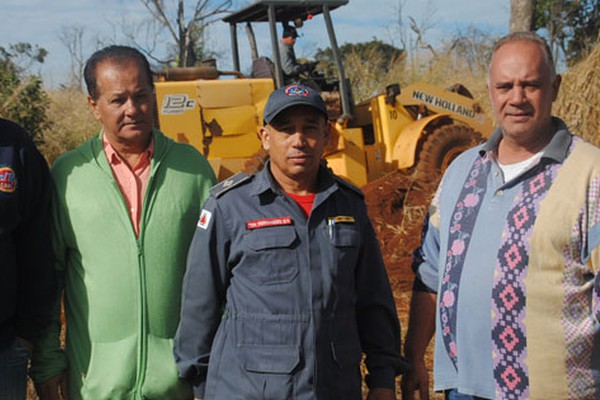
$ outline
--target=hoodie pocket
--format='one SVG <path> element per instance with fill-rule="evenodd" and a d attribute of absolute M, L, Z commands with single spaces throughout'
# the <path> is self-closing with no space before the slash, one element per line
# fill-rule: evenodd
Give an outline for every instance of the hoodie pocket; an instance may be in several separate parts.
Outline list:
<path fill-rule="evenodd" d="M 169 338 L 163 338 L 149 335 L 148 340 L 147 360 L 146 373 L 142 392 L 144 399 L 170 399 L 174 400 L 183 399 L 190 399 L 192 396 L 191 386 L 182 379 L 180 379 L 176 366 L 173 353 L 173 339 Z"/>
<path fill-rule="evenodd" d="M 83 385 L 81 391 L 82 398 L 89 399 L 111 399 L 128 398 L 133 397 L 137 370 L 137 337 L 133 336 L 114 342 L 92 342 L 91 347 L 90 361 L 83 381 Z"/>

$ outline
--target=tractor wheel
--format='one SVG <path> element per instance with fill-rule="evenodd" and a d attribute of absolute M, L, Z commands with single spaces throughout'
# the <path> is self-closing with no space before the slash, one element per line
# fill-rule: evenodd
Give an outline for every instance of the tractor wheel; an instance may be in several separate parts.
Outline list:
<path fill-rule="evenodd" d="M 482 135 L 470 127 L 464 125 L 452 124 L 440 126 L 426 137 L 419 155 L 416 172 L 420 178 L 430 180 L 438 180 L 453 160 L 460 154 L 466 150 L 483 142 Z"/>

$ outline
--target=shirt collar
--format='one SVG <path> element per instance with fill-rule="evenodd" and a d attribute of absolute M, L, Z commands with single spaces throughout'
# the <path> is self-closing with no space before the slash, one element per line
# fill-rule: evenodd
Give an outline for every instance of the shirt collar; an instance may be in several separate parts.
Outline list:
<path fill-rule="evenodd" d="M 549 158 L 561 164 L 567 156 L 569 148 L 571 144 L 573 135 L 569 132 L 567 126 L 560 118 L 552 117 L 552 129 L 554 129 L 554 133 L 549 143 L 545 148 L 543 158 Z M 502 137 L 502 132 L 499 126 L 493 133 L 486 143 L 482 147 L 479 153 L 482 157 L 486 154 L 497 150 L 499 144 Z"/>
<path fill-rule="evenodd" d="M 122 163 L 123 161 L 114 148 L 110 143 L 106 137 L 104 130 L 102 133 L 102 142 L 103 148 L 108 160 L 110 165 L 116 165 Z M 151 159 L 154 153 L 154 138 L 151 134 L 150 142 L 148 146 L 144 151 L 142 157 L 146 157 L 149 161 Z"/>

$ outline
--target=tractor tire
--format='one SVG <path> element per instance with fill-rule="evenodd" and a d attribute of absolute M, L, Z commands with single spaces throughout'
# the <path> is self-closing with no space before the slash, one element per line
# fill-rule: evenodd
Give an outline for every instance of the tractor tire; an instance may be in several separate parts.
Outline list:
<path fill-rule="evenodd" d="M 448 124 L 438 128 L 426 137 L 419 155 L 416 171 L 417 176 L 421 179 L 431 182 L 437 182 L 450 164 L 457 156 L 466 150 L 483 142 L 484 140 L 481 134 L 469 126 L 456 124 Z"/>

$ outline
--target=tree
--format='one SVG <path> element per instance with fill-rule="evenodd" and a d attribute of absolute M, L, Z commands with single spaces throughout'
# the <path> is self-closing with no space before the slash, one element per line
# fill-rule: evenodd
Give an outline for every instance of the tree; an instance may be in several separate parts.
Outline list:
<path fill-rule="evenodd" d="M 9 48 L 0 47 L 0 116 L 18 123 L 24 127 L 35 141 L 40 142 L 44 132 L 50 128 L 51 123 L 46 113 L 49 105 L 49 100 L 47 94 L 42 87 L 42 82 L 39 76 L 26 74 L 27 69 L 36 63 L 43 63 L 48 51 L 28 43 L 18 43 L 9 46 Z"/>
<path fill-rule="evenodd" d="M 355 55 L 362 61 L 366 62 L 368 61 L 373 62 L 374 55 L 377 55 L 375 64 L 371 66 L 376 73 L 386 73 L 389 69 L 390 64 L 397 60 L 403 54 L 403 50 L 397 48 L 391 45 L 385 43 L 375 38 L 369 42 L 355 43 L 346 43 L 339 48 L 343 59 L 351 55 Z M 318 48 L 315 56 L 315 60 L 319 61 L 319 68 L 328 76 L 334 75 L 334 70 L 335 66 L 333 56 L 333 52 L 331 48 L 322 49 Z"/>
<path fill-rule="evenodd" d="M 594 48 L 600 41 L 600 7 L 597 3 L 597 0 L 583 0 L 579 2 L 580 6 L 576 10 L 573 16 L 573 35 L 571 39 L 568 43 L 566 54 L 567 63 L 571 65 L 581 60 L 592 52 Z"/>
<path fill-rule="evenodd" d="M 445 63 L 449 63 L 448 67 L 448 71 L 455 75 L 459 70 L 464 70 L 472 75 L 479 76 L 482 72 L 486 75 L 489 61 L 489 55 L 497 38 L 489 33 L 486 32 L 473 26 L 467 26 L 464 30 L 460 30 L 450 37 L 449 41 L 444 40 L 445 48 L 440 49 L 439 52 L 443 57 Z"/>
<path fill-rule="evenodd" d="M 368 98 L 375 93 L 383 91 L 387 84 L 397 82 L 400 75 L 399 71 L 403 68 L 403 59 L 404 51 L 374 38 L 370 42 L 356 43 L 347 43 L 340 47 L 340 51 L 345 68 L 346 74 L 350 82 L 355 99 L 359 102 Z M 331 48 L 318 49 L 315 55 L 315 60 L 319 62 L 318 69 L 328 77 L 335 76 L 335 65 Z"/>
<path fill-rule="evenodd" d="M 525 31 L 532 31 L 534 24 L 534 15 L 536 0 L 511 0 L 509 30 L 510 32 Z"/>
<path fill-rule="evenodd" d="M 398 0 L 394 25 L 391 31 L 389 40 L 391 44 L 395 45 L 399 41 L 398 47 L 406 51 L 406 62 L 410 67 L 405 72 L 405 80 L 412 81 L 424 71 L 430 68 L 439 56 L 438 52 L 434 48 L 428 40 L 429 32 L 439 21 L 436 16 L 437 11 L 432 0 L 421 2 L 421 15 L 417 16 L 405 15 L 404 8 L 408 0 Z"/>
<path fill-rule="evenodd" d="M 166 30 L 172 41 L 176 56 L 165 59 L 158 58 L 144 47 L 138 46 L 145 50 L 149 57 L 162 64 L 174 64 L 180 67 L 197 65 L 207 53 L 204 37 L 206 28 L 231 7 L 232 0 L 196 0 L 195 5 L 187 10 L 191 11 L 191 17 L 186 19 L 186 8 L 184 0 L 177 0 L 176 8 L 173 0 L 140 0 L 151 15 L 153 20 Z"/>
<path fill-rule="evenodd" d="M 71 59 L 70 64 L 70 70 L 69 85 L 79 90 L 82 90 L 83 80 L 83 71 L 85 63 L 85 59 L 83 53 L 83 38 L 85 31 L 85 27 L 81 25 L 63 26 L 58 37 L 62 44 L 66 47 Z"/>
<path fill-rule="evenodd" d="M 562 59 L 570 66 L 587 56 L 598 42 L 598 37 L 600 26 L 600 7 L 598 7 L 597 0 L 570 0 L 566 1 L 544 0 L 537 0 L 535 11 L 535 30 L 544 29 L 547 33 L 554 58 L 559 61 Z"/>

